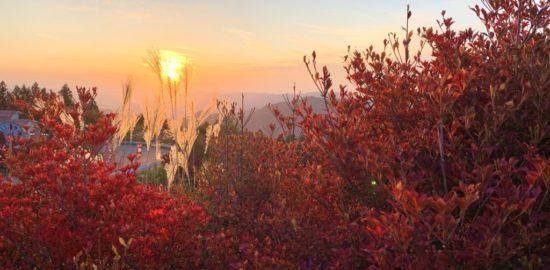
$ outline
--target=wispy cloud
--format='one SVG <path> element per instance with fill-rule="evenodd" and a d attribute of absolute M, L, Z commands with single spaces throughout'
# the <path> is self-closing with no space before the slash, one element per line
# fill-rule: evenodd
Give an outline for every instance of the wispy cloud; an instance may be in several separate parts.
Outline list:
<path fill-rule="evenodd" d="M 300 26 L 310 33 L 321 34 L 326 35 L 343 37 L 344 35 L 345 37 L 354 36 L 359 34 L 362 32 L 355 29 L 343 28 L 331 27 L 327 27 L 309 24 L 304 23 L 300 23 L 299 26 Z"/>
<path fill-rule="evenodd" d="M 231 71 L 241 72 L 244 71 L 258 71 L 263 70 L 261 71 L 276 70 L 282 70 L 287 69 L 291 67 L 299 66 L 303 63 L 296 59 L 291 59 L 293 60 L 289 60 L 267 61 L 262 63 L 254 62 L 234 62 L 230 64 L 231 68 Z"/>
<path fill-rule="evenodd" d="M 242 41 L 245 45 L 250 45 L 251 43 L 251 39 L 252 33 L 248 31 L 242 29 L 234 28 L 226 28 L 225 27 L 224 32 L 237 35 Z"/>
<path fill-rule="evenodd" d="M 150 20 L 156 18 L 155 13 L 148 10 L 142 10 L 138 8 L 134 8 L 130 7 L 122 2 L 116 2 L 113 0 L 107 0 L 98 2 L 85 4 L 70 4 L 62 5 L 60 8 L 64 11 L 80 13 L 84 13 L 107 12 L 122 19 L 136 21 L 145 20 Z"/>
<path fill-rule="evenodd" d="M 83 5 L 65 5 L 61 8 L 67 11 L 76 12 L 80 12 L 84 13 L 94 11 L 98 10 L 97 9 L 97 7 L 92 5 L 87 5 L 81 4 Z"/>

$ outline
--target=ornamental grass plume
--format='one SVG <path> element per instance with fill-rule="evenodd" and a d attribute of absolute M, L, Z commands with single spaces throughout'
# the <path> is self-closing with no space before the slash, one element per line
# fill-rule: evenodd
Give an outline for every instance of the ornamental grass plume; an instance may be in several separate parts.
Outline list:
<path fill-rule="evenodd" d="M 178 167 L 183 168 L 184 177 L 187 179 L 187 183 L 189 187 L 195 186 L 194 185 L 189 165 L 189 159 L 192 158 L 193 148 L 198 137 L 198 128 L 204 123 L 214 108 L 214 102 L 209 102 L 211 103 L 205 107 L 197 117 L 194 111 L 194 106 L 192 102 L 190 107 L 189 105 L 188 119 L 173 119 L 168 122 L 169 132 L 170 136 L 177 142 L 171 148 L 169 156 L 169 162 L 165 166 L 167 173 L 169 187 L 175 180 L 176 172 Z M 181 124 L 185 121 L 186 123 L 185 127 Z"/>
<path fill-rule="evenodd" d="M 152 140 L 156 140 L 156 155 L 160 160 L 160 145 L 159 136 L 165 123 L 168 125 L 168 135 L 174 140 L 175 144 L 171 147 L 168 156 L 169 162 L 164 165 L 167 174 L 169 188 L 177 179 L 178 169 L 182 170 L 182 175 L 187 181 L 187 186 L 191 188 L 194 187 L 194 183 L 189 162 L 193 157 L 193 148 L 198 136 L 198 128 L 204 123 L 214 107 L 213 101 L 196 117 L 195 110 L 193 102 L 190 102 L 188 89 L 189 85 L 189 81 L 192 69 L 192 65 L 188 58 L 182 54 L 170 51 L 151 49 L 146 60 L 147 64 L 158 80 L 159 86 L 157 89 L 155 103 L 153 109 L 145 105 L 144 114 L 144 122 L 145 130 L 144 137 L 148 150 Z M 177 116 L 178 95 L 182 87 L 184 91 L 184 115 L 182 119 Z M 171 118 L 168 120 L 166 109 L 169 103 Z"/>
<path fill-rule="evenodd" d="M 207 152 L 212 140 L 218 136 L 221 130 L 221 126 L 225 118 L 228 117 L 228 109 L 227 111 L 228 106 L 229 106 L 227 101 L 223 100 L 224 101 L 217 101 L 218 117 L 217 121 L 213 124 L 208 126 L 206 129 L 205 150 L 204 148 L 205 153 Z"/>
<path fill-rule="evenodd" d="M 163 125 L 166 119 L 166 110 L 163 106 L 159 106 L 160 102 L 158 98 L 152 106 L 148 104 L 143 105 L 144 130 L 144 134 L 143 136 L 148 150 L 150 149 L 152 140 L 157 140 L 162 130 Z"/>
<path fill-rule="evenodd" d="M 156 76 L 159 83 L 160 88 L 159 90 L 163 98 L 166 92 L 168 95 L 168 99 L 170 103 L 170 111 L 172 118 L 176 118 L 177 116 L 178 95 L 182 84 L 185 92 L 185 99 L 186 101 L 184 105 L 187 106 L 187 90 L 192 69 L 192 65 L 187 56 L 172 51 L 164 50 L 150 49 L 148 58 L 146 59 L 146 63 Z"/>
<path fill-rule="evenodd" d="M 113 135 L 112 144 L 113 150 L 119 147 L 128 133 L 132 134 L 135 127 L 140 118 L 140 116 L 131 112 L 131 100 L 133 89 L 132 83 L 129 78 L 128 81 L 123 84 L 122 93 L 123 97 L 123 101 L 122 106 L 119 110 L 115 117 L 114 124 L 117 128 L 117 132 Z"/>

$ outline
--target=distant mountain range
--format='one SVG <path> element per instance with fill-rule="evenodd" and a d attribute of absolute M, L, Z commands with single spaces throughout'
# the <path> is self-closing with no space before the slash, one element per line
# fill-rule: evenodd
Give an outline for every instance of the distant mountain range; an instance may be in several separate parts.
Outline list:
<path fill-rule="evenodd" d="M 271 132 L 268 126 L 272 123 L 275 124 L 276 129 L 274 131 L 274 135 L 279 135 L 282 131 L 278 121 L 274 115 L 269 105 L 264 105 L 264 106 L 255 110 L 247 124 L 246 128 L 251 131 L 261 131 L 265 134 L 270 134 Z M 311 106 L 314 113 L 322 114 L 326 112 L 323 99 L 319 97 L 308 96 L 310 97 L 304 97 L 307 104 Z M 292 114 L 291 109 L 285 101 L 280 101 L 282 102 L 272 103 L 271 106 L 276 107 L 280 110 L 282 114 L 288 116 Z M 297 134 L 301 133 L 300 129 L 296 129 Z"/>
<path fill-rule="evenodd" d="M 283 115 L 290 116 L 292 112 L 284 97 L 284 94 L 245 93 L 244 101 L 245 117 L 246 118 L 250 117 L 245 128 L 250 131 L 260 131 L 267 135 L 271 135 L 271 131 L 269 127 L 270 124 L 275 124 L 274 136 L 277 136 L 283 131 L 278 120 L 273 113 L 271 108 L 274 107 L 278 108 Z M 307 104 L 311 106 L 313 113 L 324 114 L 326 110 L 323 99 L 316 93 L 301 94 Z M 224 98 L 229 102 L 235 102 L 237 110 L 241 108 L 241 104 L 242 94 L 234 94 L 220 97 L 220 99 Z M 218 114 L 214 112 L 206 121 L 212 123 L 217 120 Z M 302 133 L 298 127 L 296 130 L 296 135 Z M 292 99 L 292 95 L 288 94 L 289 99 Z"/>
<path fill-rule="evenodd" d="M 276 128 L 273 135 L 277 136 L 282 131 L 278 121 L 273 114 L 269 105 L 276 107 L 285 115 L 291 115 L 291 110 L 285 100 L 285 95 L 291 99 L 293 95 L 289 93 L 283 94 L 261 93 L 244 93 L 244 107 L 247 117 L 253 109 L 254 109 L 246 128 L 251 131 L 261 131 L 265 134 L 271 134 L 269 127 L 271 123 L 275 124 Z M 301 95 L 312 108 L 313 112 L 321 114 L 325 113 L 325 109 L 323 100 L 317 92 L 301 93 Z M 225 100 L 231 103 L 236 103 L 237 108 L 241 108 L 242 97 L 243 93 L 230 93 L 217 96 L 217 100 Z M 209 102 L 206 94 L 196 101 L 196 108 L 201 109 Z M 141 112 L 141 107 L 137 104 L 132 104 L 132 110 L 136 112 Z M 209 117 L 208 122 L 214 122 L 217 118 L 217 113 Z M 298 135 L 301 131 L 297 129 Z"/>
<path fill-rule="evenodd" d="M 292 97 L 292 93 L 277 94 L 269 93 L 256 93 L 252 92 L 246 93 L 231 93 L 220 95 L 218 99 L 222 99 L 226 100 L 230 102 L 235 102 L 240 107 L 242 96 L 244 94 L 244 100 L 245 110 L 249 110 L 253 108 L 259 109 L 265 106 L 270 103 L 272 104 L 276 104 L 284 101 L 284 96 Z M 307 93 L 302 93 L 301 96 L 304 97 L 320 97 L 318 92 L 309 92 Z"/>

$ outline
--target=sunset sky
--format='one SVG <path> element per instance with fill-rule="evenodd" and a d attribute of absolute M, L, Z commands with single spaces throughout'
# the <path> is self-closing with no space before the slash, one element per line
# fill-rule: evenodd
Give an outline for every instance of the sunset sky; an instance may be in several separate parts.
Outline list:
<path fill-rule="evenodd" d="M 57 90 L 66 82 L 72 89 L 76 85 L 99 87 L 99 106 L 114 109 L 121 101 L 121 83 L 131 76 L 138 96 L 143 99 L 156 87 L 154 78 L 144 62 L 149 49 L 154 48 L 174 51 L 189 55 L 195 66 L 190 88 L 193 92 L 201 96 L 232 92 L 260 92 L 277 93 L 290 92 L 295 81 L 298 90 L 308 92 L 314 90 L 301 58 L 315 49 L 318 53 L 318 61 L 329 66 L 337 83 L 345 83 L 342 74 L 341 61 L 348 45 L 361 50 L 372 44 L 378 48 L 389 31 L 399 31 L 404 24 L 406 4 L 410 4 L 413 12 L 412 27 L 433 25 L 443 9 L 457 21 L 456 28 L 471 27 L 479 29 L 480 24 L 468 7 L 478 2 L 470 0 L 419 0 L 403 1 L 391 0 L 381 1 L 361 0 L 319 1 L 289 0 L 230 0 L 224 1 L 202 0 L 118 0 L 104 1 L 2 0 L 0 4 L 0 80 L 6 81 L 11 88 L 16 84 L 32 84 L 35 80 L 42 86 Z"/>

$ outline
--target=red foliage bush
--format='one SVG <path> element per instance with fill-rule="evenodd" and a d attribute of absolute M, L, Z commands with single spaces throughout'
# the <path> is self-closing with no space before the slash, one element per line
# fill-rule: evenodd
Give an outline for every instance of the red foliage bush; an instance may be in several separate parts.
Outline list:
<path fill-rule="evenodd" d="M 110 115 L 102 116 L 98 122 L 80 129 L 81 109 L 95 95 L 80 89 L 81 104 L 69 113 L 75 125 L 61 124 L 60 118 L 65 108 L 51 96 L 41 110 L 30 108 L 30 114 L 38 117 L 43 134 L 35 138 L 15 140 L 13 149 L 7 152 L 3 161 L 19 184 L 4 182 L 0 185 L 0 266 L 7 268 L 67 268 L 81 262 L 84 269 L 94 263 L 100 267 L 153 268 L 259 269 L 271 268 L 330 269 L 366 269 L 543 268 L 549 263 L 550 245 L 550 122 L 549 10 L 547 1 L 486 0 L 483 7 L 472 8 L 486 26 L 486 32 L 452 30 L 453 20 L 443 13 L 438 30 L 423 27 L 416 31 L 422 44 L 430 47 L 431 57 L 410 52 L 413 33 L 407 26 L 404 41 L 393 35 L 383 43 L 389 51 L 377 52 L 370 48 L 363 52 L 350 52 L 344 63 L 351 90 L 344 85 L 335 93 L 328 69 L 317 70 L 316 54 L 305 60 L 314 81 L 326 103 L 327 114 L 315 115 L 305 106 L 289 118 L 281 117 L 282 125 L 292 131 L 297 120 L 304 135 L 304 140 L 294 140 L 294 135 L 273 139 L 253 133 L 223 134 L 213 143 L 197 177 L 200 184 L 197 190 L 184 196 L 173 190 L 172 194 L 135 183 L 135 162 L 120 171 L 96 158 L 113 132 Z"/>
<path fill-rule="evenodd" d="M 219 245 L 208 251 L 216 264 L 207 268 L 218 268 L 229 265 L 235 268 L 318 268 L 328 264 L 331 257 L 331 248 L 338 244 L 330 239 L 330 233 L 338 230 L 332 220 L 337 220 L 330 207 L 326 208 L 312 198 L 319 195 L 313 189 L 311 178 L 315 173 L 304 160 L 304 153 L 299 143 L 286 143 L 268 138 L 260 134 L 245 133 L 243 134 L 222 135 L 211 149 L 210 157 L 205 165 L 206 169 L 201 178 L 204 182 L 201 192 L 206 195 L 212 217 L 210 225 L 216 233 L 215 240 Z"/>
<path fill-rule="evenodd" d="M 468 29 L 457 32 L 452 29 L 453 19 L 443 16 L 437 31 L 431 28 L 417 29 L 422 42 L 430 46 L 432 53 L 429 59 L 422 58 L 420 53 L 410 56 L 409 47 L 413 33 L 407 30 L 403 48 L 398 40 L 385 41 L 397 58 L 390 59 L 387 52 L 376 53 L 371 47 L 363 53 L 353 51 L 346 59 L 347 76 L 355 91 L 341 87 L 339 97 L 324 86 L 331 85 L 328 71 L 317 72 L 314 54 L 312 63 L 306 62 L 319 89 L 327 98 L 328 115 L 313 115 L 307 109 L 304 114 L 305 143 L 313 148 L 314 160 L 331 165 L 324 168 L 342 177 L 341 190 L 347 194 L 344 198 L 350 204 L 364 207 L 355 221 L 361 225 L 368 240 L 356 247 L 370 263 L 385 269 L 406 268 L 418 269 L 427 268 L 540 268 L 548 263 L 550 228 L 548 195 L 549 182 L 550 120 L 549 11 L 547 1 L 488 1 L 483 9 L 477 6 L 472 8 L 487 28 L 484 34 Z M 382 192 L 370 195 L 367 183 L 373 181 L 380 183 Z M 382 193 L 389 197 L 389 205 L 379 204 L 377 198 Z M 349 216 L 357 215 L 358 207 L 350 207 Z M 343 260 L 335 263 L 338 267 L 351 266 Z"/>
<path fill-rule="evenodd" d="M 103 115 L 96 124 L 90 124 L 80 129 L 79 119 L 86 112 L 79 111 L 95 94 L 84 89 L 79 89 L 81 101 L 75 109 L 69 112 L 76 125 L 62 124 L 60 118 L 63 111 L 68 110 L 53 97 L 48 98 L 42 109 L 29 108 L 29 116 L 40 116 L 39 124 L 41 135 L 27 139 L 19 138 L 14 142 L 13 151 L 6 152 L 4 162 L 13 177 L 17 179 L 17 185 L 5 180 L 0 186 L 0 265 L 4 268 L 31 269 L 38 268 L 76 268 L 75 262 L 82 268 L 92 268 L 92 263 L 101 268 L 120 266 L 132 268 L 168 268 L 191 267 L 199 263 L 201 254 L 197 248 L 197 230 L 208 220 L 201 208 L 182 197 L 174 198 L 157 189 L 136 183 L 135 172 L 138 164 L 134 162 L 116 173 L 112 164 L 106 164 L 98 158 L 109 137 L 113 134 L 115 128 L 111 125 L 112 115 Z"/>

